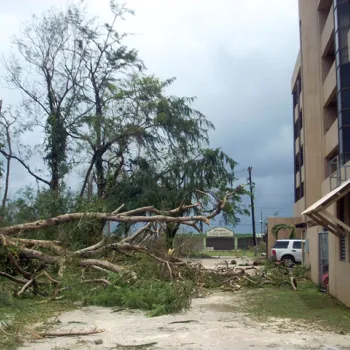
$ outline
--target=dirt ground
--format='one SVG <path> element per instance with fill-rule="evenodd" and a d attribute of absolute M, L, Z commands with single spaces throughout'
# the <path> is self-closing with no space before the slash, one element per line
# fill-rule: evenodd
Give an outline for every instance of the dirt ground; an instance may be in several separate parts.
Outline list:
<path fill-rule="evenodd" d="M 266 349 L 281 349 L 285 350 L 300 349 L 350 349 L 350 335 L 343 335 L 307 329 L 284 320 L 274 319 L 268 323 L 260 323 L 241 313 L 239 305 L 245 297 L 243 293 L 219 293 L 205 298 L 193 300 L 191 309 L 183 313 L 150 318 L 146 317 L 144 312 L 135 310 L 114 310 L 109 308 L 89 307 L 61 314 L 58 318 L 58 323 L 53 326 L 54 331 L 84 331 L 96 328 L 105 331 L 99 334 L 86 336 L 54 338 L 41 340 L 29 344 L 19 349 L 26 350 L 33 349 L 37 350 L 90 349 L 150 349 L 154 350 L 163 349 L 205 350 Z M 219 262 L 215 259 L 208 259 L 202 263 L 208 267 Z"/>

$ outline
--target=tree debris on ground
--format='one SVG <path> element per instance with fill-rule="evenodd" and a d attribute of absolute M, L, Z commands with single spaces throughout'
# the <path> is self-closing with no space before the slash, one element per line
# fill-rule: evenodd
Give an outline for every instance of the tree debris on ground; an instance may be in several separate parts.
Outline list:
<path fill-rule="evenodd" d="M 219 214 L 225 205 L 228 197 L 233 194 L 228 194 L 223 200 L 219 200 L 216 207 L 208 215 L 188 216 L 176 216 L 176 215 L 196 206 L 200 206 L 200 202 L 190 206 L 181 205 L 177 208 L 169 211 L 160 211 L 152 207 L 145 207 L 120 213 L 120 208 L 112 213 L 71 213 L 48 219 L 0 228 L 1 269 L 0 276 L 20 286 L 14 293 L 15 297 L 20 297 L 27 291 L 32 291 L 35 295 L 50 296 L 55 299 L 72 287 L 64 282 L 65 273 L 73 267 L 80 271 L 79 279 L 74 278 L 74 284 L 89 284 L 97 286 L 111 286 L 111 274 L 122 275 L 125 280 L 135 280 L 139 277 L 127 260 L 135 259 L 136 254 L 147 256 L 162 268 L 164 277 L 170 281 L 183 279 L 179 268 L 185 263 L 171 254 L 167 254 L 165 249 L 156 250 L 154 244 L 158 241 L 153 238 L 161 233 L 163 223 L 174 222 L 193 227 L 199 230 L 197 222 L 210 224 L 210 220 Z M 84 219 L 90 219 L 122 223 L 144 223 L 133 235 L 124 238 L 103 236 L 100 241 L 90 246 L 75 250 L 56 239 L 50 240 L 45 240 L 33 238 L 38 231 L 48 228 L 76 222 L 81 223 Z"/>
<path fill-rule="evenodd" d="M 235 260 L 218 264 L 215 269 L 206 269 L 197 261 L 185 261 L 168 252 L 163 247 L 156 248 L 157 241 L 150 239 L 160 232 L 162 228 L 162 223 L 174 222 L 196 227 L 198 222 L 209 224 L 211 219 L 218 215 L 222 210 L 227 200 L 228 194 L 223 200 L 219 200 L 216 208 L 208 215 L 190 216 L 173 216 L 179 212 L 199 204 L 185 207 L 182 205 L 175 209 L 166 212 L 158 210 L 152 207 L 145 207 L 121 213 L 117 210 L 111 213 L 73 213 L 59 216 L 54 218 L 0 228 L 0 248 L 4 271 L 0 271 L 0 275 L 20 287 L 14 289 L 14 296 L 21 297 L 25 292 L 30 291 L 36 295 L 49 297 L 54 300 L 59 298 L 73 288 L 69 283 L 85 285 L 91 283 L 91 290 L 95 290 L 101 287 L 113 287 L 116 276 L 123 279 L 130 285 L 137 285 L 137 281 L 146 279 L 144 273 L 139 266 L 136 272 L 133 265 L 140 261 L 140 256 L 145 256 L 155 264 L 159 278 L 178 283 L 185 282 L 191 282 L 196 291 L 203 289 L 220 286 L 225 290 L 239 290 L 242 286 L 255 287 L 261 287 L 265 285 L 274 285 L 278 287 L 284 284 L 290 284 L 295 291 L 297 287 L 295 278 L 287 267 L 277 266 L 267 268 L 257 268 L 263 262 L 256 260 L 250 266 L 238 267 Z M 76 250 L 69 249 L 56 239 L 50 240 L 42 240 L 27 237 L 29 233 L 33 233 L 48 227 L 58 226 L 68 222 L 80 222 L 86 218 L 119 222 L 138 223 L 142 222 L 145 224 L 132 235 L 120 240 L 109 237 L 103 237 L 98 243 Z M 80 276 L 75 276 L 70 282 L 65 278 L 67 270 L 71 271 L 73 267 Z M 254 270 L 249 275 L 247 270 Z"/>

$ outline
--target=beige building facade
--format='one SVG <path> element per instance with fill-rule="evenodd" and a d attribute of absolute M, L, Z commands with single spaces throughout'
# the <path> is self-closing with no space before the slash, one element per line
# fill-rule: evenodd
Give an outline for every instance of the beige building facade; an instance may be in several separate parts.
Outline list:
<path fill-rule="evenodd" d="M 310 277 L 316 284 L 320 284 L 343 303 L 350 307 L 350 180 L 350 98 L 350 0 L 299 0 L 300 48 L 292 77 L 291 87 L 293 100 L 294 148 L 294 180 L 295 194 L 294 217 L 301 220 L 295 225 L 300 229 L 304 244 L 304 263 L 309 264 L 311 268 Z"/>

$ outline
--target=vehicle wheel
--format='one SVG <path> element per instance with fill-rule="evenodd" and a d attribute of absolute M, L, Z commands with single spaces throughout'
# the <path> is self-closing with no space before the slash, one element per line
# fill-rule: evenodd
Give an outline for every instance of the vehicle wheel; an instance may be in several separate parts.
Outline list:
<path fill-rule="evenodd" d="M 285 255 L 287 256 L 283 256 L 281 260 L 286 267 L 291 267 L 295 264 L 295 260 L 293 256 L 291 255 Z"/>

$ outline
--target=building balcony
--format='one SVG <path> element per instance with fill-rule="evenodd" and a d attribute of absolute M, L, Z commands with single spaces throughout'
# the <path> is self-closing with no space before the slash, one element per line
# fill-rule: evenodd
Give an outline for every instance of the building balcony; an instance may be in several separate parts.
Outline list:
<path fill-rule="evenodd" d="M 325 11 L 329 10 L 332 5 L 332 0 L 317 0 L 317 9 L 320 11 Z"/>
<path fill-rule="evenodd" d="M 325 134 L 325 152 L 324 157 L 327 158 L 338 146 L 338 120 L 335 120 L 329 129 Z"/>
<path fill-rule="evenodd" d="M 297 80 L 301 70 L 301 55 L 300 51 L 299 51 L 294 68 L 292 76 L 291 85 L 291 91 L 293 91 L 296 85 Z"/>
<path fill-rule="evenodd" d="M 350 179 L 350 153 L 343 153 L 345 154 L 335 156 L 334 158 L 329 161 L 329 174 L 328 181 L 329 179 L 330 189 L 332 190 L 339 186 L 344 182 Z"/>
<path fill-rule="evenodd" d="M 300 172 L 298 171 L 295 175 L 295 183 L 296 187 L 299 187 L 300 185 Z"/>
<path fill-rule="evenodd" d="M 295 154 L 298 154 L 300 150 L 299 143 L 299 136 L 295 141 Z"/>
<path fill-rule="evenodd" d="M 302 165 L 300 172 L 301 170 L 301 181 L 305 183 L 305 175 L 304 170 L 305 172 L 304 165 Z"/>
<path fill-rule="evenodd" d="M 299 104 L 296 104 L 294 111 L 294 122 L 296 122 L 299 116 Z"/>
<path fill-rule="evenodd" d="M 321 37 L 321 52 L 323 57 L 327 56 L 329 51 L 331 48 L 332 44 L 334 44 L 333 37 L 334 39 L 334 24 L 333 5 L 330 11 L 329 10 L 328 16 L 323 29 Z"/>
<path fill-rule="evenodd" d="M 328 74 L 324 82 L 323 87 L 324 107 L 327 107 L 332 101 L 333 100 L 336 93 L 336 71 L 335 62 L 334 62 L 328 73 Z"/>

